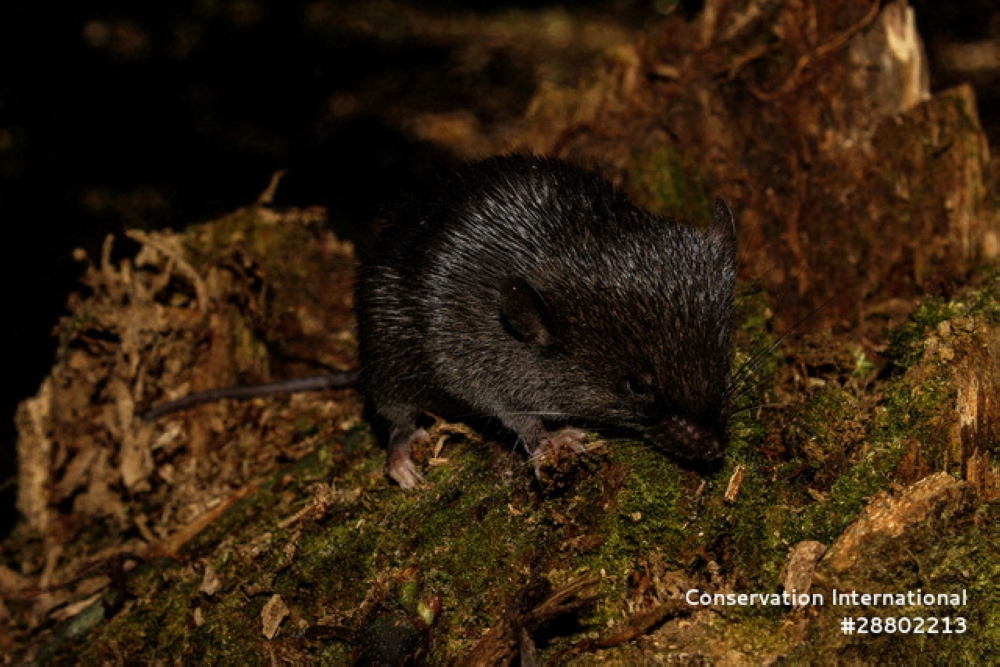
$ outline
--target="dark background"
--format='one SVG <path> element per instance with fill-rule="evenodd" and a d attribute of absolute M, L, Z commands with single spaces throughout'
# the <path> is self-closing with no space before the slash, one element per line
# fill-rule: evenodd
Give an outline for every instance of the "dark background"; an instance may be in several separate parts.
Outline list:
<path fill-rule="evenodd" d="M 0 343 L 5 378 L 0 389 L 0 537 L 14 524 L 15 434 L 12 418 L 18 401 L 33 394 L 52 364 L 55 342 L 50 334 L 82 269 L 70 256 L 78 246 L 97 258 L 105 235 L 114 232 L 119 253 L 131 251 L 119 233 L 126 227 L 184 227 L 254 201 L 277 169 L 290 169 L 279 191 L 279 204 L 329 206 L 332 224 L 345 236 L 356 235 L 379 202 L 401 183 L 452 158 L 444 149 L 418 140 L 406 129 L 407 114 L 470 108 L 485 132 L 522 114 L 538 83 L 541 54 L 530 47 L 494 50 L 487 61 L 469 66 L 461 40 L 429 41 L 407 33 L 397 4 L 249 0 L 129 3 L 96 1 L 4 4 L 0 11 L 0 241 L 7 274 Z M 913 1 L 929 53 L 935 90 L 968 79 L 977 86 L 983 120 L 994 146 L 1000 134 L 1000 64 L 967 69 L 953 46 L 990 41 L 1000 53 L 1000 11 L 992 0 L 941 3 Z M 655 21 L 670 2 L 574 2 L 571 9 L 628 35 Z M 515 3 L 408 2 L 426 15 L 498 14 Z M 585 72 L 593 54 L 577 49 L 562 54 L 556 77 Z M 680 11 L 696 12 L 698 2 L 683 2 Z M 342 110 L 336 100 L 354 101 Z"/>

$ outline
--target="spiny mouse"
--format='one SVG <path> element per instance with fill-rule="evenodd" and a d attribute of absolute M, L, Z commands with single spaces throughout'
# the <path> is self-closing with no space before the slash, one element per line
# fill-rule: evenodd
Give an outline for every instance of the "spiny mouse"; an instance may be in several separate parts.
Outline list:
<path fill-rule="evenodd" d="M 554 432 L 549 427 L 578 423 L 627 428 L 668 452 L 690 460 L 713 460 L 723 455 L 729 411 L 732 319 L 736 245 L 734 217 L 723 199 L 716 200 L 713 222 L 703 231 L 642 210 L 609 182 L 589 171 L 552 158 L 510 154 L 473 163 L 448 174 L 386 218 L 370 254 L 358 268 L 356 287 L 360 386 L 378 414 L 390 427 L 386 473 L 405 489 L 414 488 L 422 479 L 410 456 L 411 445 L 426 434 L 417 422 L 425 412 L 460 418 L 473 415 L 497 419 L 523 442 L 535 465 L 553 448 L 579 448 L 588 436 L 571 426 Z M 254 387 L 231 388 L 196 394 L 153 409 L 146 418 L 217 398 L 302 390 L 350 384 L 356 377 L 350 372 Z"/>

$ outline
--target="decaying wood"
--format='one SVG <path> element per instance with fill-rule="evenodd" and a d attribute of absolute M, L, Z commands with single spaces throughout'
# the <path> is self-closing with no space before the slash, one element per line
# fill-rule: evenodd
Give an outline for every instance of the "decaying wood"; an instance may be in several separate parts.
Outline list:
<path fill-rule="evenodd" d="M 782 301 L 778 316 L 788 328 L 814 312 L 807 324 L 818 329 L 859 324 L 867 304 L 917 296 L 933 285 L 965 281 L 976 267 L 999 256 L 1000 236 L 988 166 L 989 152 L 978 121 L 974 93 L 967 86 L 930 97 L 926 60 L 911 8 L 903 0 L 884 4 L 863 0 L 832 4 L 750 2 L 739 8 L 726 0 L 716 0 L 689 26 L 678 16 L 670 17 L 636 46 L 633 56 L 615 60 L 596 82 L 581 90 L 547 89 L 536 99 L 528 116 L 532 124 L 522 143 L 526 148 L 604 166 L 644 202 L 672 213 L 690 212 L 693 203 L 685 193 L 680 210 L 654 192 L 666 181 L 692 181 L 702 189 L 702 200 L 719 193 L 730 199 L 737 214 L 745 277 L 762 280 Z"/>

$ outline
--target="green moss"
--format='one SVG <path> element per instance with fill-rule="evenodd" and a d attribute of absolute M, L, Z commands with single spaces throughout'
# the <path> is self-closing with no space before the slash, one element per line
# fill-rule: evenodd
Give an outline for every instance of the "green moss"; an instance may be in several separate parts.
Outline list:
<path fill-rule="evenodd" d="M 968 298 L 969 306 L 967 315 L 973 317 L 982 317 L 988 322 L 994 325 L 1000 325 L 1000 273 L 994 269 L 994 273 L 984 281 L 982 285 Z"/>
<path fill-rule="evenodd" d="M 706 180 L 698 169 L 687 163 L 683 156 L 669 146 L 663 145 L 645 155 L 637 156 L 631 162 L 634 166 L 629 175 L 629 185 L 634 192 L 636 200 L 650 210 L 661 215 L 683 219 L 699 226 L 704 226 L 712 219 L 713 205 Z"/>
<path fill-rule="evenodd" d="M 803 403 L 791 409 L 786 419 L 785 434 L 785 441 L 793 456 L 799 457 L 804 464 L 815 470 L 822 468 L 843 451 L 845 444 L 843 440 L 843 422 L 857 410 L 856 400 L 847 392 L 838 386 L 830 386 L 813 394 Z"/>
<path fill-rule="evenodd" d="M 868 451 L 861 452 L 862 459 L 837 477 L 828 491 L 824 500 L 811 503 L 802 508 L 788 534 L 795 541 L 806 539 L 816 540 L 828 544 L 841 534 L 857 517 L 872 495 L 888 486 L 892 479 L 892 473 L 904 450 L 899 442 L 887 442 L 872 446 Z"/>
<path fill-rule="evenodd" d="M 991 664 L 1000 649 L 1000 628 L 996 612 L 1000 599 L 996 579 L 1000 572 L 996 557 L 1000 544 L 1000 533 L 995 528 L 998 517 L 994 505 L 981 505 L 974 516 L 961 516 L 960 520 L 941 522 L 940 529 L 931 540 L 923 540 L 904 556 L 909 566 L 898 572 L 896 593 L 919 588 L 926 592 L 947 593 L 967 592 L 968 605 L 964 607 L 925 607 L 817 608 L 819 615 L 811 627 L 809 635 L 787 658 L 792 664 L 822 662 L 834 651 L 838 657 L 838 662 L 892 664 Z M 934 617 L 951 619 L 954 628 L 958 617 L 965 619 L 967 631 L 962 633 L 927 635 L 870 634 L 865 636 L 847 636 L 840 633 L 838 622 L 845 612 L 860 616 Z"/>
<path fill-rule="evenodd" d="M 656 549 L 669 553 L 675 552 L 684 541 L 686 532 L 684 527 L 686 512 L 681 502 L 682 486 L 681 482 L 682 474 L 679 468 L 662 454 L 639 442 L 630 446 L 622 444 L 612 450 L 612 460 L 627 467 L 628 474 L 618 497 L 618 510 L 614 517 L 620 543 L 634 553 Z"/>
<path fill-rule="evenodd" d="M 128 614 L 120 614 L 111 619 L 99 632 L 99 641 L 90 641 L 78 655 L 83 664 L 97 664 L 112 657 L 111 647 L 118 645 L 129 655 L 146 660 L 184 658 L 210 664 L 236 660 L 243 664 L 253 664 L 259 661 L 256 644 L 259 639 L 259 623 L 252 626 L 231 622 L 235 615 L 244 613 L 244 602 L 233 596 L 206 597 L 198 592 L 199 583 L 194 572 L 174 568 L 164 572 L 164 579 L 154 594 L 137 601 Z M 195 608 L 200 609 L 204 622 L 199 626 L 194 625 Z"/>
<path fill-rule="evenodd" d="M 876 415 L 872 428 L 873 436 L 880 440 L 907 438 L 915 439 L 925 446 L 940 444 L 942 437 L 937 418 L 942 412 L 950 407 L 955 395 L 955 389 L 949 382 L 951 371 L 947 366 L 941 365 L 936 368 L 937 373 L 923 376 L 917 386 L 908 381 L 900 380 L 893 383 L 886 393 L 884 404 L 884 410 Z"/>
<path fill-rule="evenodd" d="M 995 325 L 1000 324 L 1000 273 L 986 279 L 978 289 L 966 295 L 963 300 L 946 301 L 940 297 L 930 297 L 924 300 L 917 309 L 910 314 L 908 321 L 891 331 L 889 336 L 890 354 L 896 366 L 904 370 L 913 366 L 923 357 L 927 341 L 940 327 L 943 331 L 942 336 L 947 337 L 950 330 L 949 320 L 973 320 L 980 319 L 989 324 Z"/>
<path fill-rule="evenodd" d="M 922 302 L 920 306 L 910 314 L 907 322 L 890 332 L 889 340 L 890 348 L 890 355 L 896 365 L 902 369 L 906 369 L 914 365 L 922 357 L 926 335 L 943 322 L 955 316 L 958 310 L 956 306 L 939 297 L 930 297 Z"/>
<path fill-rule="evenodd" d="M 555 639 L 547 651 L 619 623 L 635 592 L 634 573 L 643 573 L 650 560 L 698 580 L 710 561 L 737 591 L 775 592 L 790 546 L 806 538 L 831 544 L 857 516 L 872 495 L 900 481 L 899 464 L 916 437 L 938 466 L 946 459 L 940 419 L 953 400 L 948 365 L 921 358 L 927 348 L 914 329 L 904 347 L 919 351 L 908 374 L 892 379 L 860 434 L 848 435 L 864 405 L 849 390 L 831 381 L 794 406 L 777 412 L 779 422 L 767 424 L 748 411 L 733 421 L 731 451 L 720 471 L 692 471 L 641 442 L 610 442 L 605 453 L 582 457 L 564 486 L 546 487 L 535 480 L 524 457 L 495 446 L 447 445 L 447 464 L 426 471 L 427 485 L 411 494 L 385 484 L 381 474 L 384 454 L 373 444 L 370 429 L 360 428 L 345 436 L 342 449 L 326 446 L 287 469 L 234 507 L 188 546 L 187 558 L 209 557 L 224 584 L 213 597 L 199 592 L 202 571 L 167 561 L 158 575 L 145 578 L 135 591 L 142 601 L 128 614 L 110 621 L 91 638 L 85 657 L 106 658 L 112 641 L 130 641 L 143 656 L 207 656 L 206 660 L 261 662 L 269 649 L 261 634 L 260 611 L 274 592 L 312 626 L 325 619 L 352 632 L 362 630 L 381 608 L 413 623 L 414 601 L 439 595 L 445 606 L 427 637 L 430 662 L 445 664 L 466 653 L 486 629 L 494 625 L 531 577 L 544 576 L 559 584 L 588 573 L 601 576 L 597 606 L 578 617 L 570 636 Z M 990 586 L 998 570 L 986 557 L 996 546 L 996 536 L 973 530 L 936 557 L 930 577 L 965 577 L 962 583 L 985 599 L 998 594 Z M 771 634 L 788 616 L 783 607 L 727 609 L 724 633 L 749 651 L 779 650 Z M 339 489 L 357 489 L 358 495 L 337 502 L 320 518 L 282 527 L 280 521 L 310 506 L 310 484 L 330 478 Z M 925 336 L 935 335 L 958 305 L 931 303 L 909 324 Z M 353 645 L 341 634 L 319 649 L 331 663 L 356 657 Z M 765 353 L 751 365 L 756 401 L 777 362 Z M 738 465 L 744 479 L 732 503 L 722 498 Z M 996 646 L 995 620 L 976 612 L 980 627 L 989 626 L 987 644 Z M 767 318 L 746 319 L 754 336 L 766 337 Z M 296 630 L 287 619 L 279 637 L 294 637 Z M 192 630 L 194 608 L 200 608 L 204 624 Z M 240 546 L 224 546 L 236 536 Z"/>
<path fill-rule="evenodd" d="M 738 498 L 730 508 L 720 505 L 713 525 L 707 531 L 717 552 L 724 547 L 721 553 L 727 561 L 727 569 L 746 581 L 740 588 L 761 592 L 771 592 L 777 589 L 777 575 L 788 549 L 785 539 L 784 524 L 786 508 L 776 509 L 775 503 L 776 491 L 756 466 L 750 466 L 745 470 Z M 772 614 L 773 610 L 762 608 L 745 610 L 751 613 Z"/>
<path fill-rule="evenodd" d="M 730 458 L 743 461 L 749 451 L 757 451 L 767 434 L 767 426 L 755 412 L 756 408 L 769 402 L 765 396 L 777 369 L 777 362 L 774 351 L 778 343 L 770 330 L 770 313 L 767 302 L 767 295 L 757 286 L 741 283 L 737 288 L 736 310 L 733 340 L 733 359 L 731 404 L 732 416 L 729 426 L 730 441 L 728 450 Z"/>

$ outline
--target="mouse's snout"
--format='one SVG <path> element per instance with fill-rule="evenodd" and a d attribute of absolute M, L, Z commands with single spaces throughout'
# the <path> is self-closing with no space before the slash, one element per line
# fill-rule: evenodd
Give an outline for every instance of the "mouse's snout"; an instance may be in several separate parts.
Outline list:
<path fill-rule="evenodd" d="M 651 434 L 653 440 L 662 448 L 680 457 L 694 461 L 713 461 L 722 457 L 725 449 L 725 435 L 715 429 L 703 426 L 680 416 L 670 415 L 654 428 Z"/>

